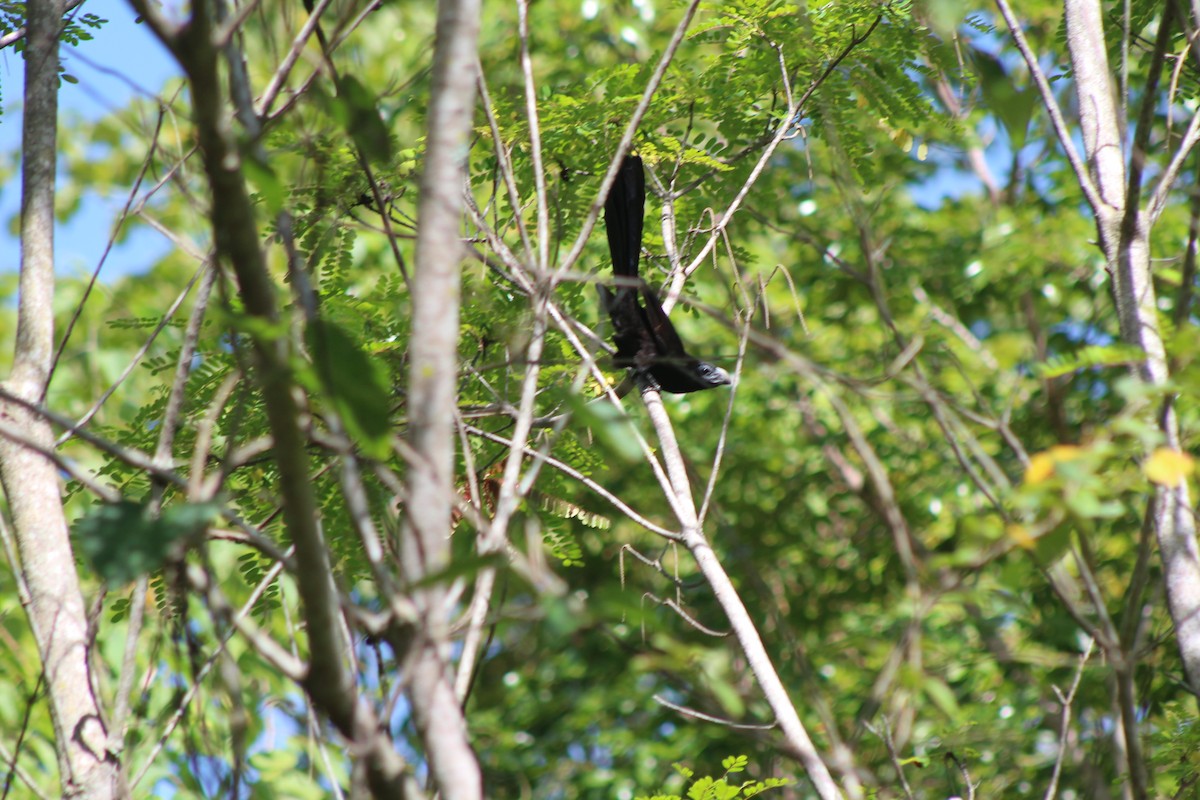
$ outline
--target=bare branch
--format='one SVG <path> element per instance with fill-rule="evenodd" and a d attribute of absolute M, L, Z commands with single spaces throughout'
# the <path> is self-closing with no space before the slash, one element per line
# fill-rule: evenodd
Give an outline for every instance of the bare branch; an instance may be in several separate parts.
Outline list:
<path fill-rule="evenodd" d="M 416 268 L 412 285 L 412 338 L 410 342 L 409 439 L 419 461 L 409 470 L 409 497 L 421 500 L 408 506 L 401 536 L 404 575 L 411 583 L 427 582 L 444 571 L 449 563 L 449 536 L 454 489 L 454 417 L 459 309 L 459 269 L 464 250 L 458 235 L 466 171 L 463 162 L 474 107 L 480 6 L 478 0 L 441 0 L 438 4 L 426 157 L 421 177 L 415 257 Z M 467 736 L 466 722 L 449 674 L 449 639 L 446 587 L 434 582 L 414 594 L 420 619 L 420 640 L 412 647 L 408 694 L 417 728 L 423 739 L 433 782 L 445 800 L 476 800 L 483 796 L 481 771 Z"/>
<path fill-rule="evenodd" d="M 715 638 L 726 638 L 731 631 L 719 631 L 706 626 L 684 609 L 681 603 L 675 600 L 659 598 L 649 593 L 643 593 L 643 600 L 647 599 L 672 610 L 691 627 L 703 634 Z M 631 549 L 630 552 L 636 552 Z"/>
<path fill-rule="evenodd" d="M 908 800 L 916 800 L 915 796 L 905 774 L 903 765 L 900 760 L 892 734 L 890 722 L 885 714 L 882 718 L 883 734 L 881 734 L 870 724 L 866 724 L 866 728 L 883 740 L 905 795 Z"/>
<path fill-rule="evenodd" d="M 726 614 L 767 701 L 770 705 L 790 749 L 798 757 L 822 800 L 835 800 L 843 797 L 798 715 L 770 659 L 751 617 L 715 553 L 699 528 L 687 474 L 670 421 L 657 390 L 643 388 L 642 397 L 659 438 L 663 456 L 676 500 L 675 506 L 680 512 L 683 542 L 690 552 Z"/>
<path fill-rule="evenodd" d="M 653 699 L 660 704 L 683 715 L 737 730 L 771 730 L 777 726 L 771 725 L 740 723 L 718 717 L 672 702 L 660 694 L 654 694 Z"/>
<path fill-rule="evenodd" d="M 253 350 L 280 477 L 283 516 L 295 548 L 299 591 L 302 601 L 311 658 L 303 682 L 304 690 L 346 737 L 361 747 L 374 791 L 381 796 L 402 797 L 406 792 L 405 765 L 380 727 L 372 709 L 359 698 L 343 657 L 346 651 L 341 621 L 340 600 L 334 586 L 329 555 L 321 533 L 320 518 L 309 475 L 297 400 L 287 363 L 289 346 L 285 338 L 254 337 Z M 210 2 L 196 3 L 189 22 L 179 29 L 165 22 L 147 0 L 130 0 L 177 58 L 187 75 L 191 89 L 197 137 L 211 193 L 210 213 L 218 257 L 231 263 L 247 314 L 271 325 L 281 318 L 259 240 L 256 217 L 242 173 L 228 167 L 240 157 L 224 113 Z"/>
<path fill-rule="evenodd" d="M 529 46 L 529 0 L 517 0 L 518 18 L 518 36 L 520 44 L 520 61 L 524 84 L 526 114 L 529 122 L 530 149 L 537 204 L 537 259 L 536 266 L 539 272 L 544 273 L 549 269 L 549 249 L 551 234 L 549 223 L 549 205 L 547 197 L 545 171 L 542 159 L 541 135 L 537 109 L 537 98 Z M 518 214 L 520 209 L 514 209 Z"/>
<path fill-rule="evenodd" d="M 1053 687 L 1055 694 L 1059 701 L 1062 712 L 1059 729 L 1059 746 L 1051 778 L 1044 795 L 1044 800 L 1054 800 L 1057 790 L 1067 749 L 1068 739 L 1070 729 L 1072 705 L 1083 675 L 1084 669 L 1094 649 L 1095 639 L 1089 639 L 1083 653 L 1080 656 L 1078 665 L 1070 687 L 1065 696 L 1057 686 Z"/>
<path fill-rule="evenodd" d="M 317 28 L 321 16 L 332 0 L 319 0 L 314 6 L 305 23 L 297 33 L 287 54 L 275 71 L 255 107 L 255 114 L 260 120 L 268 115 L 275 100 L 282 88 L 305 46 Z M 231 31 L 238 17 L 228 20 L 225 24 Z M 254 3 L 246 3 L 243 9 L 252 8 Z"/>
<path fill-rule="evenodd" d="M 1095 214 L 1105 213 L 1103 200 L 1076 149 L 1069 129 L 1036 55 L 1029 46 L 1020 24 L 1007 0 L 996 0 L 999 9 L 1038 89 L 1060 144 L 1075 174 L 1081 188 Z"/>
<path fill-rule="evenodd" d="M 1149 226 L 1153 226 L 1166 208 L 1169 195 L 1187 158 L 1192 152 L 1200 140 L 1200 113 L 1195 113 L 1192 117 L 1177 149 L 1167 167 L 1161 175 L 1148 203 L 1146 212 Z"/>
<path fill-rule="evenodd" d="M 945 756 L 946 760 L 954 764 L 962 777 L 967 790 L 967 796 L 966 800 L 974 800 L 976 785 L 971 779 L 970 775 L 965 763 L 953 752 L 949 751 Z"/>

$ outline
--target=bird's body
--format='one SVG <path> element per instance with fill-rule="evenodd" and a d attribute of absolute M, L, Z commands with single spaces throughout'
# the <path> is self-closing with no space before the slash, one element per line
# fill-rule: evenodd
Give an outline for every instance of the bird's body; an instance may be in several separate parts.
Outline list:
<path fill-rule="evenodd" d="M 688 354 L 655 293 L 638 275 L 644 216 L 645 184 L 643 165 L 639 156 L 628 156 L 623 163 L 605 203 L 605 222 L 614 274 L 619 279 L 614 293 L 601 285 L 600 289 L 614 329 L 613 340 L 617 350 L 614 362 L 617 366 L 630 368 L 663 391 L 671 393 L 688 393 L 730 384 L 731 380 L 725 371 Z"/>

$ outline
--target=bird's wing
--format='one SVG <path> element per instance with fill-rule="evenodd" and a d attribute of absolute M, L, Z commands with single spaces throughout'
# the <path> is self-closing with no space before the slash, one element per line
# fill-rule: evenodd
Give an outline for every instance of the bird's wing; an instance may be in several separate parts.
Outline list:
<path fill-rule="evenodd" d="M 645 313 L 652 332 L 657 342 L 657 356 L 662 359 L 682 361 L 692 359 L 685 350 L 682 342 L 668 316 L 663 310 L 657 295 L 648 284 L 642 283 L 642 294 L 645 307 Z"/>

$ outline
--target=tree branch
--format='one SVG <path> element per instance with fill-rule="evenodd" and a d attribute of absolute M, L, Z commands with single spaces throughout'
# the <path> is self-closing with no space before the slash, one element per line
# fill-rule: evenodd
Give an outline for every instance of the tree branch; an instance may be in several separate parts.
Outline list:
<path fill-rule="evenodd" d="M 1050 118 L 1055 133 L 1080 186 L 1094 213 L 1099 216 L 1104 210 L 1103 200 L 1076 149 L 1070 132 L 1049 82 L 1039 63 L 1036 55 L 1029 46 L 1020 24 L 1007 0 L 995 0 L 1017 47 L 1024 59 Z"/>
<path fill-rule="evenodd" d="M 348 648 L 342 630 L 340 603 L 320 525 L 320 518 L 309 475 L 300 411 L 291 377 L 289 343 L 284 336 L 253 335 L 253 351 L 279 473 L 283 516 L 295 549 L 297 580 L 309 643 L 309 665 L 302 685 L 311 699 L 364 755 L 372 789 L 378 797 L 405 797 L 405 761 L 395 752 L 371 708 L 360 699 L 344 660 Z M 212 197 L 210 211 L 217 257 L 232 265 L 246 313 L 273 327 L 281 317 L 260 244 L 255 212 L 241 170 L 231 168 L 240 159 L 224 109 L 210 3 L 198 2 L 187 25 L 173 29 L 146 0 L 130 0 L 180 62 L 191 87 L 197 137 Z"/>
<path fill-rule="evenodd" d="M 1102 11 L 1098 0 L 1067 0 L 1066 9 L 1067 43 L 1076 80 L 1084 142 L 1105 206 L 1096 212 L 1101 244 L 1113 282 L 1113 288 L 1123 341 L 1140 348 L 1146 356 L 1138 369 L 1139 378 L 1149 385 L 1163 387 L 1171 378 L 1158 318 L 1157 302 L 1151 274 L 1150 253 L 1150 216 L 1137 207 L 1137 197 L 1126 196 L 1121 132 L 1112 103 L 1112 87 L 1104 39 Z M 1188 681 L 1194 691 L 1200 690 L 1200 551 L 1196 539 L 1196 524 L 1186 481 L 1174 487 L 1158 486 L 1152 503 L 1156 531 L 1163 562 L 1167 598 Z M 1159 416 L 1159 426 L 1169 447 L 1180 448 L 1180 433 L 1170 397 L 1166 398 Z"/>
<path fill-rule="evenodd" d="M 682 538 L 727 616 L 749 664 L 773 712 L 790 749 L 800 759 L 821 800 L 840 800 L 843 796 L 815 747 L 773 665 L 756 628 L 737 591 L 698 525 L 694 503 L 682 456 L 670 421 L 657 390 L 643 387 L 642 397 L 659 439 L 682 527 Z"/>
<path fill-rule="evenodd" d="M 409 674 L 409 696 L 416 724 L 424 743 L 433 782 L 444 800 L 476 800 L 483 796 L 481 769 L 469 742 L 465 719 L 449 674 L 449 615 L 446 587 L 435 579 L 449 566 L 449 544 L 454 486 L 454 418 L 460 291 L 460 264 L 466 254 L 458 234 L 462 211 L 466 152 L 474 108 L 480 0 L 439 0 L 436 26 L 426 156 L 421 178 L 412 296 L 412 331 L 410 343 L 409 438 L 418 460 L 409 469 L 409 497 L 420 501 L 408 503 L 401 544 L 403 574 L 412 584 L 427 584 L 413 595 L 421 618 Z"/>

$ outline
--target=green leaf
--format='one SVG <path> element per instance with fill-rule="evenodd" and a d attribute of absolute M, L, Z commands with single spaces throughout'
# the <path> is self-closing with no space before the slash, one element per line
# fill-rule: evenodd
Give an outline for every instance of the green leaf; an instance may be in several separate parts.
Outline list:
<path fill-rule="evenodd" d="M 1123 367 L 1139 363 L 1144 360 L 1145 354 L 1138 348 L 1122 344 L 1102 346 L 1088 346 L 1072 354 L 1054 357 L 1042 364 L 1037 365 L 1036 370 L 1039 376 L 1044 379 L 1059 377 L 1083 370 L 1108 367 Z"/>
<path fill-rule="evenodd" d="M 354 75 L 344 75 L 339 82 L 339 99 L 344 100 L 348 112 L 347 117 L 348 131 L 367 159 L 378 164 L 387 164 L 391 159 L 392 144 L 388 130 L 380 116 L 376 104 L 376 99 Z"/>
<path fill-rule="evenodd" d="M 716 782 L 711 776 L 705 776 L 696 780 L 689 788 L 686 796 L 692 800 L 706 800 L 711 797 Z"/>
<path fill-rule="evenodd" d="M 317 318 L 307 328 L 307 340 L 322 387 L 352 437 L 367 455 L 379 459 L 386 458 L 390 451 L 391 422 L 390 417 L 390 388 L 384 371 L 378 362 L 369 358 L 348 333 L 335 323 Z"/>
<path fill-rule="evenodd" d="M 729 773 L 734 773 L 744 771 L 748 763 L 748 757 L 743 754 L 738 756 L 729 756 L 722 760 L 722 767 Z"/>
<path fill-rule="evenodd" d="M 297 767 L 299 756 L 295 751 L 281 750 L 255 752 L 249 759 L 250 765 L 259 772 L 261 777 L 268 782 L 273 782 L 294 771 Z"/>
<path fill-rule="evenodd" d="M 745 713 L 745 705 L 743 695 L 737 686 L 730 681 L 719 675 L 709 676 L 709 688 L 726 713 L 732 717 L 739 717 Z"/>
<path fill-rule="evenodd" d="M 123 585 L 142 575 L 159 569 L 176 542 L 202 530 L 217 516 L 219 509 L 215 503 L 188 504 L 166 508 L 157 518 L 151 516 L 148 504 L 124 500 L 95 507 L 75 524 L 74 533 L 82 553 L 91 563 L 95 571 L 111 586 Z"/>
<path fill-rule="evenodd" d="M 1054 562 L 1065 553 L 1070 543 L 1071 527 L 1066 524 L 1060 524 L 1050 532 L 1037 538 L 1034 549 L 1039 564 L 1048 565 Z"/>
<path fill-rule="evenodd" d="M 944 713 L 948 716 L 955 717 L 959 712 L 959 706 L 953 692 L 947 684 L 939 678 L 932 676 L 927 676 L 923 683 L 923 690 L 926 696 Z"/>
<path fill-rule="evenodd" d="M 243 171 L 246 177 L 263 201 L 269 213 L 273 216 L 282 210 L 286 194 L 286 190 L 276 174 L 269 166 L 253 158 L 248 157 L 243 160 Z"/>
<path fill-rule="evenodd" d="M 1017 88 L 1012 77 L 999 59 L 985 52 L 976 50 L 974 55 L 983 95 L 1006 128 L 1014 150 L 1019 150 L 1024 146 L 1030 121 L 1037 102 L 1037 95 L 1028 88 L 1022 89 Z"/>
<path fill-rule="evenodd" d="M 589 402 L 577 395 L 570 395 L 566 401 L 579 423 L 593 432 L 603 445 L 624 461 L 633 463 L 641 459 L 642 454 L 636 438 L 631 420 L 622 411 L 603 399 Z"/>
<path fill-rule="evenodd" d="M 715 782 L 712 787 L 709 796 L 717 800 L 732 800 L 740 794 L 740 787 L 728 784 L 724 779 Z"/>

